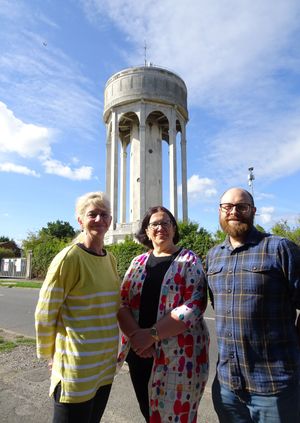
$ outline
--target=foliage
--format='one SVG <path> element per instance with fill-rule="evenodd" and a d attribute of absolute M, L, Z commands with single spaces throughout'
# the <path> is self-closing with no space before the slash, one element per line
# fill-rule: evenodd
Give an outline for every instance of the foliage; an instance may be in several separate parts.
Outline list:
<path fill-rule="evenodd" d="M 146 247 L 136 242 L 130 237 L 126 237 L 125 241 L 121 243 L 113 244 L 106 246 L 105 248 L 112 253 L 115 257 L 117 261 L 117 265 L 118 273 L 121 279 L 123 279 L 124 275 L 130 264 L 130 263 L 134 257 L 146 251 Z"/>
<path fill-rule="evenodd" d="M 288 224 L 286 220 L 282 220 L 277 223 L 272 227 L 271 232 L 275 235 L 276 235 L 287 238 L 297 244 L 300 245 L 300 218 L 299 218 L 296 226 L 292 227 Z"/>
<path fill-rule="evenodd" d="M 255 224 L 256 229 L 259 231 L 264 233 L 267 232 L 261 225 L 257 224 Z"/>
<path fill-rule="evenodd" d="M 41 236 L 45 235 L 53 237 L 60 239 L 66 239 L 73 238 L 75 235 L 75 231 L 73 227 L 71 226 L 69 222 L 58 220 L 54 221 L 56 222 L 49 222 L 47 223 L 47 227 L 43 227 L 39 232 L 40 237 Z"/>
<path fill-rule="evenodd" d="M 54 256 L 66 246 L 70 243 L 71 239 L 65 238 L 61 239 L 56 237 L 51 236 L 41 231 L 37 234 L 31 233 L 27 239 L 23 241 L 23 245 L 26 253 L 31 250 L 32 252 L 32 276 L 35 278 L 44 278 L 46 274 L 48 268 Z"/>
<path fill-rule="evenodd" d="M 214 233 L 213 237 L 214 241 L 214 245 L 216 245 L 224 242 L 224 241 L 226 237 L 226 233 L 224 232 L 220 229 L 219 229 Z"/>
<path fill-rule="evenodd" d="M 0 242 L 9 242 L 10 240 L 8 237 L 4 236 L 0 236 Z"/>
<path fill-rule="evenodd" d="M 0 248 L 0 261 L 3 258 L 11 258 L 15 257 L 15 252 L 10 249 L 5 248 L 1 247 Z"/>
<path fill-rule="evenodd" d="M 179 222 L 178 225 L 180 237 L 179 245 L 192 250 L 204 261 L 208 250 L 214 245 L 214 241 L 212 235 L 208 231 L 201 227 L 199 227 L 198 223 L 194 222 Z"/>

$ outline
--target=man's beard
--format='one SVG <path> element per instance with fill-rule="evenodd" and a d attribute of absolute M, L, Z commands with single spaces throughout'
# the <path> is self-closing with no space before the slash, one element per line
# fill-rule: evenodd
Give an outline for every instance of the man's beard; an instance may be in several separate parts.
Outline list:
<path fill-rule="evenodd" d="M 242 238 L 246 236 L 249 232 L 253 226 L 254 216 L 255 215 L 252 215 L 247 218 L 240 218 L 239 221 L 235 221 L 235 225 L 231 225 L 226 219 L 227 218 L 221 218 L 219 219 L 220 225 L 223 231 L 230 236 L 234 238 Z"/>

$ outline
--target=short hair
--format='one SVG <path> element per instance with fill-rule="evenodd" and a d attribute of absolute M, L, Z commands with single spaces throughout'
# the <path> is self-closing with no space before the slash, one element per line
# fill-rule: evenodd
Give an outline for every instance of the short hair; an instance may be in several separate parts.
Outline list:
<path fill-rule="evenodd" d="M 230 188 L 223 192 L 223 193 L 220 198 L 220 201 L 227 192 L 232 189 L 238 189 L 242 191 L 247 194 L 250 200 L 252 206 L 254 207 L 255 205 L 254 203 L 254 199 L 251 193 L 245 189 L 237 187 L 232 187 L 234 188 Z"/>
<path fill-rule="evenodd" d="M 150 241 L 146 233 L 146 230 L 149 224 L 150 219 L 152 215 L 158 212 L 162 212 L 166 213 L 169 217 L 171 221 L 171 222 L 175 229 L 175 233 L 173 239 L 174 244 L 177 244 L 180 238 L 179 234 L 178 225 L 176 220 L 172 213 L 166 208 L 162 206 L 153 206 L 155 207 L 150 207 L 146 213 L 142 221 L 141 226 L 137 233 L 135 235 L 136 239 L 142 244 L 147 247 L 151 249 L 153 249 L 153 245 L 151 239 Z"/>
<path fill-rule="evenodd" d="M 81 217 L 79 218 L 83 218 L 86 209 L 91 205 L 92 205 L 100 209 L 104 209 L 106 211 L 110 214 L 111 212 L 110 202 L 108 198 L 104 192 L 90 192 L 85 194 L 81 196 L 77 199 L 76 204 L 75 210 L 76 218 Z"/>

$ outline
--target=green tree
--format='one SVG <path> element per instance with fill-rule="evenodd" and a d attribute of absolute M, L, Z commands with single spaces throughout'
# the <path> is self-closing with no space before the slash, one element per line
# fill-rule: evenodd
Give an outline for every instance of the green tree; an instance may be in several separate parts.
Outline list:
<path fill-rule="evenodd" d="M 54 221 L 56 222 L 48 222 L 46 227 L 44 227 L 39 231 L 39 235 L 41 236 L 45 234 L 46 235 L 60 239 L 66 239 L 73 238 L 75 235 L 75 231 L 73 227 L 71 226 L 69 222 L 58 220 Z"/>
<path fill-rule="evenodd" d="M 278 222 L 272 227 L 271 232 L 275 235 L 276 235 L 290 239 L 290 240 L 299 245 L 300 245 L 300 217 L 297 222 L 296 226 L 292 227 L 288 224 L 286 220 L 282 220 Z"/>
<path fill-rule="evenodd" d="M 130 237 L 126 237 L 125 241 L 121 243 L 112 244 L 104 247 L 114 255 L 117 261 L 117 265 L 118 273 L 121 279 L 123 279 L 124 275 L 130 264 L 130 263 L 134 257 L 146 251 L 147 249 L 146 247 L 136 242 Z"/>
<path fill-rule="evenodd" d="M 1 247 L 0 248 L 0 260 L 4 258 L 11 258 L 15 257 L 15 253 L 10 249 L 5 248 Z"/>
<path fill-rule="evenodd" d="M 4 236 L 0 236 L 0 242 L 7 242 L 11 240 L 8 238 L 9 237 Z"/>
<path fill-rule="evenodd" d="M 179 222 L 178 225 L 180 237 L 179 245 L 192 250 L 204 261 L 208 250 L 214 245 L 213 237 L 207 230 L 202 227 L 199 227 L 198 223 L 194 222 Z"/>
<path fill-rule="evenodd" d="M 38 278 L 44 278 L 51 262 L 55 255 L 71 242 L 75 235 L 75 231 L 69 223 L 57 220 L 56 222 L 48 222 L 46 227 L 44 227 L 36 233 L 29 233 L 27 239 L 23 241 L 23 245 L 25 252 L 32 251 L 32 276 Z"/>

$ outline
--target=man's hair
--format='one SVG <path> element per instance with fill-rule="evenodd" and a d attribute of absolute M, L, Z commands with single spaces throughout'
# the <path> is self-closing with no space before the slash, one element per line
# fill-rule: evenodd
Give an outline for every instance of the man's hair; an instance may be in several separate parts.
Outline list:
<path fill-rule="evenodd" d="M 223 192 L 223 193 L 220 198 L 220 202 L 221 200 L 226 193 L 230 190 L 235 188 L 238 189 L 239 189 L 248 195 L 250 202 L 253 207 L 255 206 L 254 201 L 254 199 L 251 193 L 245 189 L 237 187 L 233 187 L 233 188 L 230 188 Z"/>

